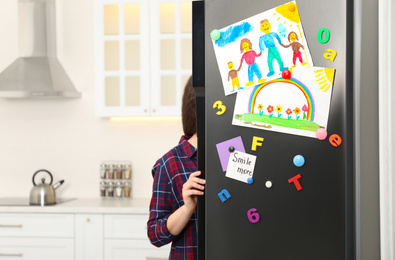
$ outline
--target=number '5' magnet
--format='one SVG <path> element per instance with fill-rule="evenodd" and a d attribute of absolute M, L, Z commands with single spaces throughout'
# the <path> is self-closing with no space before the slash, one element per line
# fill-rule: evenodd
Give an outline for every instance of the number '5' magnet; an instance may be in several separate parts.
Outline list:
<path fill-rule="evenodd" d="M 217 109 L 221 110 L 216 113 L 217 115 L 221 115 L 225 113 L 226 111 L 226 107 L 227 106 L 223 105 L 222 101 L 217 101 L 213 104 L 213 108 L 219 108 Z"/>

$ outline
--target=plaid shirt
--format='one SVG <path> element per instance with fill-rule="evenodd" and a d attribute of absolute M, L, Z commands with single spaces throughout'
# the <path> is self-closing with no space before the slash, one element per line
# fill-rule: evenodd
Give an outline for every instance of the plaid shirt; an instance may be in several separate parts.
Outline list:
<path fill-rule="evenodd" d="M 182 232 L 178 236 L 174 236 L 167 230 L 167 220 L 171 214 L 184 204 L 182 194 L 183 185 L 188 179 L 191 173 L 197 171 L 197 154 L 196 150 L 187 140 L 187 136 L 182 136 L 178 146 L 175 147 L 158 160 L 152 169 L 152 174 L 154 178 L 153 187 L 153 192 L 150 204 L 150 212 L 149 219 L 147 224 L 148 228 L 148 236 L 152 244 L 158 247 L 172 242 L 171 250 L 169 259 L 174 260 L 193 260 L 197 258 L 197 220 L 196 211 L 192 214 L 191 219 Z"/>

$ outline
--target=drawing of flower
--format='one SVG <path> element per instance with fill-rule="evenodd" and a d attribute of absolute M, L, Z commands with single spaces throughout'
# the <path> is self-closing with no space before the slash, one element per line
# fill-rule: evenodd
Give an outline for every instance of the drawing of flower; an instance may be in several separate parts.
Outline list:
<path fill-rule="evenodd" d="M 297 107 L 293 110 L 296 115 L 296 120 L 298 120 L 300 116 L 299 115 L 300 111 L 301 112 L 300 108 Z"/>
<path fill-rule="evenodd" d="M 275 110 L 278 114 L 278 118 L 280 118 L 281 117 L 282 107 L 278 105 L 277 105 Z"/>
<path fill-rule="evenodd" d="M 288 108 L 286 111 L 286 113 L 288 116 L 288 120 L 290 120 L 292 112 L 292 110 Z"/>
<path fill-rule="evenodd" d="M 267 108 L 267 110 L 269 114 L 269 118 L 271 118 L 273 116 L 273 112 L 274 110 L 273 106 L 269 105 Z"/>
<path fill-rule="evenodd" d="M 260 116 L 264 115 L 263 114 L 263 106 L 264 105 L 260 104 L 259 103 L 258 108 Z"/>
<path fill-rule="evenodd" d="M 308 110 L 307 106 L 305 104 L 302 108 L 303 113 L 304 111 L 303 115 L 303 119 L 306 119 L 307 118 L 306 113 Z"/>

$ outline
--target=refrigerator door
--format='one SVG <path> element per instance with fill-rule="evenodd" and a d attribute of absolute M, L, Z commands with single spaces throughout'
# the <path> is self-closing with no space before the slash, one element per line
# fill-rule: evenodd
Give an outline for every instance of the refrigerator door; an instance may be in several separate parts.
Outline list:
<path fill-rule="evenodd" d="M 252 259 L 279 260 L 329 260 L 354 259 L 354 202 L 353 131 L 353 0 L 335 0 L 331 1 L 315 0 L 296 0 L 297 5 L 307 43 L 315 66 L 336 69 L 330 105 L 327 129 L 328 137 L 321 141 L 315 138 L 260 129 L 232 125 L 237 94 L 225 95 L 219 67 L 210 34 L 215 29 L 219 30 L 260 13 L 286 3 L 278 0 L 245 0 L 205 0 L 205 108 L 206 112 L 205 133 L 205 176 L 207 181 L 205 199 L 204 225 L 199 225 L 199 239 L 205 239 L 205 252 L 199 251 L 199 260 L 229 260 Z M 256 156 L 252 185 L 226 177 L 221 165 L 216 144 L 241 136 L 246 153 Z M 330 38 L 327 43 L 321 43 L 318 36 L 321 28 L 330 30 Z M 342 138 L 342 143 L 337 147 L 329 143 L 329 136 L 335 134 Z M 337 50 L 337 55 L 334 61 L 323 57 L 328 49 Z M 302 155 L 306 163 L 301 167 L 295 166 L 293 160 L 296 155 Z M 227 108 L 223 114 L 218 115 L 219 109 L 212 107 L 219 100 Z M 263 138 L 262 145 L 254 147 L 254 137 Z M 259 51 L 258 44 L 254 43 L 254 50 Z M 219 195 L 224 189 L 230 194 Z M 326 35 L 321 34 L 321 41 L 325 40 Z M 269 180 L 272 185 L 269 189 L 266 184 Z M 237 69 L 239 60 L 233 65 Z M 275 60 L 274 67 L 278 66 Z M 299 179 L 293 177 L 300 175 Z"/>

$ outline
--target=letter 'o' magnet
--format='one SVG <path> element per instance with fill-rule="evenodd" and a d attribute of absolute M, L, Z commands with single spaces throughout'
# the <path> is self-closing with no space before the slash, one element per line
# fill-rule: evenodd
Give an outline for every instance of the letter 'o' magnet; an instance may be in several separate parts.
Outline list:
<path fill-rule="evenodd" d="M 220 39 L 221 37 L 221 32 L 219 30 L 215 29 L 210 33 L 210 35 L 212 39 L 212 40 L 216 41 Z"/>
<path fill-rule="evenodd" d="M 235 150 L 236 149 L 232 146 L 231 146 L 228 148 L 229 152 L 233 153 Z"/>
<path fill-rule="evenodd" d="M 296 155 L 293 160 L 294 165 L 298 167 L 300 167 L 304 165 L 305 161 L 304 157 L 301 155 Z"/>
<path fill-rule="evenodd" d="M 247 180 L 247 182 L 248 184 L 252 184 L 254 182 L 253 178 L 249 177 Z"/>
<path fill-rule="evenodd" d="M 327 131 L 325 129 L 321 128 L 320 128 L 316 131 L 316 135 L 317 139 L 322 140 L 324 140 L 327 136 Z"/>
<path fill-rule="evenodd" d="M 267 181 L 265 184 L 267 188 L 271 188 L 272 186 L 272 182 L 271 181 Z"/>

